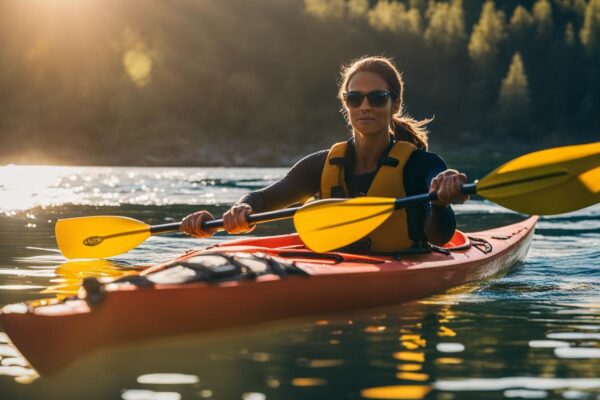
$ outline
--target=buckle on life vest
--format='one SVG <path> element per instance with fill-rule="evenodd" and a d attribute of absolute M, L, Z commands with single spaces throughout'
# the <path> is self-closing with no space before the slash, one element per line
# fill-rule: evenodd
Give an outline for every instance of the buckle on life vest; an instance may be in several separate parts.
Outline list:
<path fill-rule="evenodd" d="M 344 166 L 346 162 L 346 158 L 344 157 L 332 157 L 329 161 L 330 164 L 333 165 L 340 165 Z"/>
<path fill-rule="evenodd" d="M 398 166 L 399 162 L 400 161 L 395 158 L 391 157 L 382 157 L 382 158 L 378 160 L 378 166 L 389 166 L 394 167 Z"/>

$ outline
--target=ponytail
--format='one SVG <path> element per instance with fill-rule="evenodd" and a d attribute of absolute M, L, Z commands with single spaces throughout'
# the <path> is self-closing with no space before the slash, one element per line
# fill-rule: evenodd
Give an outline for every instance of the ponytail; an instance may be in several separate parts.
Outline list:
<path fill-rule="evenodd" d="M 433 118 L 419 121 L 409 116 L 404 116 L 401 114 L 395 114 L 392 118 L 392 127 L 396 140 L 405 141 L 414 144 L 418 149 L 427 150 L 428 146 L 428 133 L 426 126 Z"/>

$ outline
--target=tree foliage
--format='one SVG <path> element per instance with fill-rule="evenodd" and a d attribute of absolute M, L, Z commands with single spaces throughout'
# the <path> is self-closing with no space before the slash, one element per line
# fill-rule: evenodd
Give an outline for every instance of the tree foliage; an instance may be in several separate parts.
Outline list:
<path fill-rule="evenodd" d="M 501 84 L 499 98 L 499 103 L 504 118 L 506 118 L 511 125 L 521 125 L 526 121 L 530 114 L 530 101 L 528 83 L 527 77 L 520 53 L 515 53 L 507 73 Z"/>
<path fill-rule="evenodd" d="M 517 35 L 521 37 L 527 34 L 530 29 L 534 26 L 535 21 L 533 17 L 526 8 L 519 4 L 514 10 L 509 23 L 509 29 L 512 35 Z"/>
<path fill-rule="evenodd" d="M 366 17 L 369 10 L 369 4 L 368 0 L 348 0 L 347 4 L 348 16 L 356 18 L 361 18 Z"/>
<path fill-rule="evenodd" d="M 482 65 L 487 67 L 494 62 L 500 50 L 500 46 L 506 37 L 506 29 L 505 14 L 502 10 L 497 10 L 495 4 L 492 0 L 487 0 L 483 6 L 479 20 L 476 24 L 471 35 L 468 46 L 469 54 L 475 63 Z"/>
<path fill-rule="evenodd" d="M 308 14 L 324 19 L 329 18 L 343 18 L 345 14 L 345 0 L 305 0 L 305 9 Z"/>
<path fill-rule="evenodd" d="M 381 31 L 389 31 L 399 33 L 409 33 L 417 35 L 421 33 L 421 16 L 418 10 L 414 8 L 407 9 L 404 3 L 388 0 L 378 0 L 375 6 L 368 12 L 369 24 L 375 29 Z"/>
<path fill-rule="evenodd" d="M 575 33 L 572 22 L 568 22 L 565 28 L 565 42 L 569 47 L 573 47 L 575 44 Z"/>
<path fill-rule="evenodd" d="M 438 2 L 432 0 L 429 4 L 427 12 L 428 22 L 427 28 L 424 33 L 425 40 L 434 45 L 447 50 L 452 50 L 459 49 L 463 44 L 466 38 L 466 34 L 463 7 L 462 0 L 453 0 L 450 2 Z"/>
<path fill-rule="evenodd" d="M 339 66 L 365 54 L 383 54 L 393 57 L 405 77 L 405 110 L 418 119 L 436 116 L 431 127 L 431 147 L 450 149 L 485 143 L 495 147 L 530 143 L 534 146 L 599 139 L 600 122 L 600 0 L 534 0 L 526 1 L 404 0 L 128 0 L 44 1 L 2 0 L 0 8 L 0 162 L 52 162 L 85 164 L 286 165 L 310 151 L 321 149 L 347 137 L 347 126 L 339 112 L 336 82 Z"/>
<path fill-rule="evenodd" d="M 551 34 L 553 22 L 552 12 L 552 8 L 550 4 L 549 0 L 537 0 L 533 7 L 533 18 L 535 22 L 538 37 L 543 38 L 547 38 Z"/>
<path fill-rule="evenodd" d="M 590 0 L 585 10 L 583 27 L 580 32 L 580 38 L 582 43 L 585 47 L 589 54 L 600 53 L 600 0 Z"/>

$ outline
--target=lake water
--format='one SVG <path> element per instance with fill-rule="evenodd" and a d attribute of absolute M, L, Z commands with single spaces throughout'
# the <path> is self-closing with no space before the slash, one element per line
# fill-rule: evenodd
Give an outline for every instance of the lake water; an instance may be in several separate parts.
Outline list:
<path fill-rule="evenodd" d="M 394 399 L 492 399 L 519 398 L 600 399 L 600 205 L 569 214 L 541 219 L 526 262 L 504 277 L 417 301 L 383 308 L 292 320 L 207 335 L 200 335 L 103 350 L 82 357 L 66 369 L 51 377 L 39 376 L 16 351 L 4 333 L 0 332 L 0 399 L 163 399 Z M 0 306 L 10 303 L 73 294 L 83 276 L 116 276 L 132 268 L 168 260 L 191 248 L 199 248 L 231 238 L 221 233 L 207 241 L 175 235 L 153 237 L 129 253 L 81 269 L 67 262 L 56 249 L 53 227 L 58 218 L 102 214 L 129 216 L 153 224 L 176 221 L 202 207 L 219 214 L 244 193 L 268 184 L 286 171 L 282 169 L 40 167 L 0 166 Z M 485 201 L 474 200 L 456 208 L 461 230 L 477 230 L 513 222 L 524 217 Z M 292 231 L 290 222 L 263 224 L 252 234 L 259 236 Z"/>

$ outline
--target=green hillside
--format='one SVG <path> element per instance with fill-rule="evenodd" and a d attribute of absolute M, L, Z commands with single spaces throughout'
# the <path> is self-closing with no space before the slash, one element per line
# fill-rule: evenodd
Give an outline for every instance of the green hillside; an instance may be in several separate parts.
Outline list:
<path fill-rule="evenodd" d="M 139 165 L 287 165 L 302 155 L 343 139 L 348 133 L 335 96 L 339 66 L 367 53 L 393 56 L 404 75 L 406 84 L 405 109 L 416 118 L 436 117 L 431 125 L 431 146 L 439 152 L 455 152 L 467 146 L 484 158 L 489 152 L 597 140 L 600 136 L 600 0 L 475 1 L 299 0 L 59 0 L 3 0 L 0 4 L 0 163 L 120 164 Z"/>

